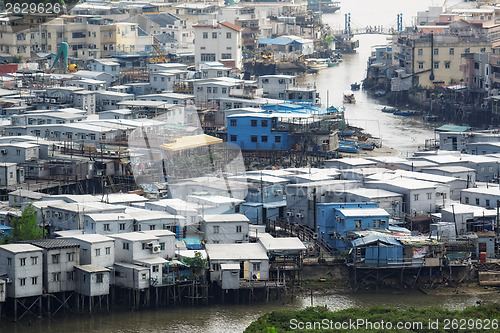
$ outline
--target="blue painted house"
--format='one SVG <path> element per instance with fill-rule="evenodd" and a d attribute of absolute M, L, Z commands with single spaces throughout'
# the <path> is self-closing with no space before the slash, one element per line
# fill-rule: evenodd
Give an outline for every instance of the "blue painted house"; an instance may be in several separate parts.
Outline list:
<path fill-rule="evenodd" d="M 368 236 L 358 238 L 350 242 L 353 249 L 351 255 L 355 264 L 359 265 L 378 266 L 394 264 L 398 264 L 403 262 L 403 246 L 399 241 L 392 237 L 373 234 L 369 234 Z"/>
<path fill-rule="evenodd" d="M 338 252 L 349 249 L 351 246 L 349 235 L 349 231 L 357 231 L 371 229 L 386 229 L 389 225 L 389 218 L 390 214 L 382 208 L 378 208 L 378 203 L 367 202 L 365 203 L 317 203 L 317 225 L 319 237 L 321 237 Z"/>
<path fill-rule="evenodd" d="M 285 186 L 289 181 L 283 178 L 266 175 L 257 175 L 254 174 L 245 176 L 248 183 L 248 192 L 245 202 L 240 206 L 243 213 L 250 220 L 252 224 L 261 224 L 265 223 L 267 219 L 274 220 L 284 217 L 284 211 L 286 207 L 285 192 Z"/>
<path fill-rule="evenodd" d="M 263 113 L 249 113 L 247 114 L 236 114 L 227 116 L 227 141 L 238 145 L 243 150 L 287 150 L 290 148 L 289 135 L 286 130 L 279 130 L 278 125 L 278 115 Z"/>

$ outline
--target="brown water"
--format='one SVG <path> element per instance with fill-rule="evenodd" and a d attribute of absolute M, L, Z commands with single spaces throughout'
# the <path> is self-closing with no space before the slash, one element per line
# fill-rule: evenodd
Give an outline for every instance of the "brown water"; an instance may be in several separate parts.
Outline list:
<path fill-rule="evenodd" d="M 134 312 L 114 312 L 109 315 L 101 314 L 80 317 L 33 320 L 31 322 L 23 321 L 19 323 L 0 323 L 0 333 L 106 333 L 110 332 L 131 333 L 147 332 L 151 333 L 162 332 L 213 332 L 228 333 L 241 332 L 253 321 L 266 312 L 281 308 L 298 309 L 311 305 L 309 296 L 304 295 L 296 297 L 285 305 L 283 300 L 271 302 L 267 304 L 219 305 L 195 308 L 163 309 Z M 346 292 L 341 292 L 313 297 L 313 305 L 325 305 L 329 308 L 335 310 L 351 307 L 368 307 L 384 305 L 402 308 L 439 306 L 450 309 L 461 309 L 468 306 L 474 306 L 479 301 L 485 304 L 496 302 L 498 298 L 497 294 L 488 294 L 473 296 L 458 295 L 442 296 L 431 296 L 416 292 L 408 292 L 384 291 L 382 292 L 368 292 L 353 294 Z"/>

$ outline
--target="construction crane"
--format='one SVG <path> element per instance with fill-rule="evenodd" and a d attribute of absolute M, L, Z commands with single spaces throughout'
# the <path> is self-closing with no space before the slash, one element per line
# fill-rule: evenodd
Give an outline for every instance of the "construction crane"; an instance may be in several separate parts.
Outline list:
<path fill-rule="evenodd" d="M 155 37 L 153 37 L 154 45 L 153 43 L 152 48 L 153 50 L 152 55 L 149 59 L 150 64 L 151 63 L 163 63 L 172 62 L 176 61 L 175 54 L 169 54 L 171 53 L 165 54 L 165 53 L 162 46 L 160 41 Z"/>
<path fill-rule="evenodd" d="M 72 73 L 77 71 L 77 65 L 75 64 L 69 64 L 68 60 L 69 48 L 68 44 L 66 42 L 62 42 L 59 47 L 56 57 L 50 69 L 51 70 L 55 68 L 59 60 L 63 63 L 62 69 L 63 68 L 65 73 Z"/>
<path fill-rule="evenodd" d="M 168 58 L 167 57 L 162 50 L 160 41 L 155 37 L 153 37 L 154 44 L 152 45 L 153 51 L 153 55 L 149 60 L 150 63 L 164 63 L 168 62 Z"/>

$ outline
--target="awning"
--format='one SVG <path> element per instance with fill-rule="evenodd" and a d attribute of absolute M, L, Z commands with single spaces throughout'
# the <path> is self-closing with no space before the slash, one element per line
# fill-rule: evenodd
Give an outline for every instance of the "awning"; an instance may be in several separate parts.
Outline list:
<path fill-rule="evenodd" d="M 222 139 L 211 136 L 204 134 L 188 136 L 177 138 L 175 141 L 177 142 L 161 145 L 165 150 L 176 151 L 193 148 L 201 147 L 223 142 Z"/>

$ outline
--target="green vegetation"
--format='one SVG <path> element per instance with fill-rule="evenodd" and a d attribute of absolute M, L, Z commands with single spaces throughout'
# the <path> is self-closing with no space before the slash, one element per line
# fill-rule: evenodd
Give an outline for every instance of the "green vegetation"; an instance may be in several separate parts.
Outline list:
<path fill-rule="evenodd" d="M 278 310 L 264 315 L 251 324 L 244 333 L 271 332 L 281 333 L 286 332 L 389 332 L 393 331 L 402 332 L 468 332 L 499 331 L 500 323 L 500 304 L 493 305 L 477 306 L 455 311 L 438 308 L 410 308 L 404 310 L 386 307 L 376 307 L 369 309 L 351 308 L 334 312 L 330 311 L 324 307 L 312 307 L 297 311 L 289 310 Z M 361 327 L 349 327 L 341 328 L 340 324 L 349 322 L 360 323 Z M 377 328 L 373 323 L 383 323 L 385 329 Z M 398 323 L 403 323 L 407 328 L 396 329 Z M 299 326 L 299 322 L 304 323 L 304 330 Z M 315 329 L 311 324 L 320 323 L 321 327 L 317 324 Z M 306 323 L 311 323 L 309 330 Z M 414 323 L 422 323 L 420 327 Z M 388 329 L 390 324 L 393 329 Z M 368 323 L 372 323 L 371 329 Z"/>
<path fill-rule="evenodd" d="M 37 212 L 33 206 L 30 204 L 24 208 L 20 217 L 16 217 L 12 219 L 11 223 L 12 229 L 13 241 L 21 241 L 38 239 L 42 239 L 42 229 L 39 228 L 37 222 Z"/>
<path fill-rule="evenodd" d="M 202 257 L 202 254 L 198 251 L 195 252 L 195 257 L 191 258 L 187 257 L 183 258 L 183 262 L 187 265 L 192 268 L 200 268 L 202 269 L 207 268 L 208 264 L 207 260 Z"/>

